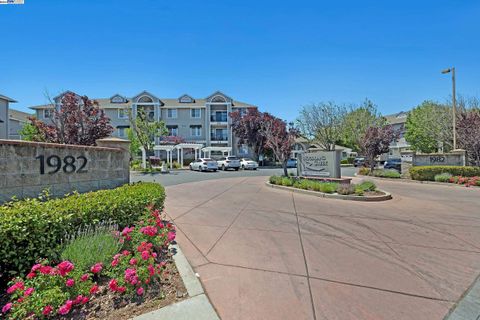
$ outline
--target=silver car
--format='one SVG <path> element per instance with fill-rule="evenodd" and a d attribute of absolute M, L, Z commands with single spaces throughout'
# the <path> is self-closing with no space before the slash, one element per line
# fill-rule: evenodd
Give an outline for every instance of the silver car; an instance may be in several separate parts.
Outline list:
<path fill-rule="evenodd" d="M 228 157 L 223 157 L 223 158 L 217 161 L 218 167 L 219 168 L 225 171 L 225 170 L 229 169 L 233 169 L 236 171 L 238 171 L 240 167 L 240 160 L 235 156 L 226 156 Z"/>
<path fill-rule="evenodd" d="M 191 162 L 189 166 L 190 170 L 205 171 L 216 171 L 218 170 L 218 166 L 216 161 L 212 159 L 208 158 L 200 158 Z"/>
<path fill-rule="evenodd" d="M 249 158 L 242 158 L 240 161 L 241 168 L 245 170 L 249 169 L 253 170 L 257 170 L 258 166 L 259 166 L 257 162 Z"/>

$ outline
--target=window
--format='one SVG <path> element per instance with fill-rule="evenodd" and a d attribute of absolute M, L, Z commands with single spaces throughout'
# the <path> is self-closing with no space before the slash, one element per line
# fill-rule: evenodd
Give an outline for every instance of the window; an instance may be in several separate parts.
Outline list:
<path fill-rule="evenodd" d="M 147 96 L 145 96 L 141 97 L 138 101 L 140 103 L 153 103 L 153 99 Z"/>
<path fill-rule="evenodd" d="M 196 101 L 191 97 L 187 95 L 185 95 L 179 98 L 179 100 L 180 103 L 192 103 Z"/>
<path fill-rule="evenodd" d="M 130 127 L 126 126 L 119 126 L 118 125 L 117 130 L 118 137 L 123 138 L 127 137 L 127 133 L 126 129 Z"/>
<path fill-rule="evenodd" d="M 49 109 L 44 109 L 44 118 L 52 118 L 53 116 L 53 110 Z"/>
<path fill-rule="evenodd" d="M 118 109 L 118 118 L 121 119 L 128 119 L 129 115 L 128 114 L 128 110 L 126 109 Z"/>
<path fill-rule="evenodd" d="M 211 101 L 215 103 L 224 102 L 226 102 L 226 99 L 224 97 L 220 96 L 216 95 L 218 96 L 213 97 L 213 99 Z"/>
<path fill-rule="evenodd" d="M 177 117 L 177 109 L 167 109 L 167 118 L 172 119 L 176 119 Z"/>
<path fill-rule="evenodd" d="M 190 132 L 191 136 L 196 137 L 200 137 L 201 135 L 201 128 L 203 128 L 199 125 L 192 125 L 194 126 L 190 126 Z"/>
<path fill-rule="evenodd" d="M 191 118 L 201 118 L 201 109 L 191 109 Z"/>
<path fill-rule="evenodd" d="M 123 103 L 127 102 L 125 98 L 121 96 L 117 95 L 113 97 L 112 97 L 110 101 L 112 102 L 110 103 Z"/>
<path fill-rule="evenodd" d="M 170 136 L 177 136 L 178 134 L 178 126 L 167 126 L 168 134 Z"/>
<path fill-rule="evenodd" d="M 247 113 L 247 109 L 245 108 L 238 108 L 238 110 L 241 116 L 245 116 Z"/>

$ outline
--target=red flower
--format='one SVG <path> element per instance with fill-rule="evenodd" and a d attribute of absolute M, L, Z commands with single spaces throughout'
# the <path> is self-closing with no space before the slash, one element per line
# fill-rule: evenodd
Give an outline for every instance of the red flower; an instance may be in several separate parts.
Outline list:
<path fill-rule="evenodd" d="M 130 259 L 129 264 L 132 265 L 136 265 L 137 264 L 137 260 L 135 258 L 131 258 L 133 259 Z"/>
<path fill-rule="evenodd" d="M 62 261 L 61 263 L 57 265 L 57 269 L 58 269 L 61 276 L 64 276 L 70 272 L 74 269 L 74 265 L 69 261 Z"/>
<path fill-rule="evenodd" d="M 111 266 L 114 267 L 118 265 L 119 264 L 119 260 L 117 259 L 113 259 L 111 263 Z"/>
<path fill-rule="evenodd" d="M 120 293 L 124 293 L 126 291 L 126 287 L 122 286 L 123 287 L 118 287 L 117 291 Z"/>
<path fill-rule="evenodd" d="M 141 228 L 140 231 L 141 232 L 146 235 L 151 236 L 155 236 L 157 233 L 157 228 L 154 226 L 146 226 Z"/>
<path fill-rule="evenodd" d="M 88 280 L 90 276 L 89 274 L 83 274 L 80 278 L 81 281 L 84 282 Z"/>
<path fill-rule="evenodd" d="M 139 287 L 139 289 L 138 287 L 136 291 L 137 295 L 138 295 L 140 296 L 144 294 L 144 289 L 141 287 Z"/>
<path fill-rule="evenodd" d="M 74 306 L 75 305 L 81 304 L 84 298 L 84 296 L 82 295 L 78 295 L 74 301 L 73 302 Z"/>
<path fill-rule="evenodd" d="M 23 290 L 24 288 L 24 283 L 20 281 L 21 282 L 17 282 L 13 285 L 7 289 L 7 293 L 10 294 L 11 294 L 18 290 Z"/>
<path fill-rule="evenodd" d="M 32 272 L 28 273 L 26 277 L 28 278 L 26 279 L 31 279 L 35 277 L 36 275 L 36 273 L 35 272 Z"/>
<path fill-rule="evenodd" d="M 32 267 L 31 272 L 34 272 L 41 268 L 42 265 L 40 264 L 36 264 Z"/>
<path fill-rule="evenodd" d="M 70 278 L 71 279 L 67 279 L 65 284 L 66 284 L 67 287 L 73 287 L 75 283 L 74 279 Z"/>
<path fill-rule="evenodd" d="M 99 263 L 95 264 L 93 267 L 92 265 L 91 272 L 95 274 L 96 274 L 100 272 L 101 272 L 102 268 L 103 268 L 102 263 Z"/>
<path fill-rule="evenodd" d="M 58 313 L 61 315 L 65 315 L 69 313 L 73 305 L 73 301 L 71 300 L 67 300 L 66 303 L 59 308 Z"/>
<path fill-rule="evenodd" d="M 144 260 L 148 260 L 150 256 L 150 253 L 147 251 L 143 251 L 141 254 L 142 259 Z"/>
<path fill-rule="evenodd" d="M 167 238 L 169 242 L 172 242 L 175 238 L 176 234 L 175 236 L 175 232 L 169 231 L 167 235 Z"/>
<path fill-rule="evenodd" d="M 98 287 L 95 283 L 95 285 L 93 285 L 89 291 L 90 294 L 92 295 L 98 292 Z"/>
<path fill-rule="evenodd" d="M 136 285 L 138 282 L 138 277 L 135 269 L 130 268 L 125 270 L 125 275 L 124 277 L 126 282 L 132 284 L 132 285 Z"/>
<path fill-rule="evenodd" d="M 83 297 L 81 304 L 82 304 L 82 305 L 87 303 L 89 300 L 89 298 L 87 297 Z"/>
<path fill-rule="evenodd" d="M 109 287 L 112 291 L 116 291 L 118 288 L 118 284 L 116 280 L 117 279 L 114 279 L 110 280 L 109 285 Z"/>
<path fill-rule="evenodd" d="M 48 305 L 44 307 L 42 313 L 42 315 L 48 315 L 53 311 L 53 307 L 49 305 Z"/>
<path fill-rule="evenodd" d="M 131 255 L 129 254 L 131 253 L 127 250 L 125 250 L 121 253 L 125 256 Z"/>
<path fill-rule="evenodd" d="M 41 273 L 45 275 L 50 274 L 52 273 L 53 269 L 51 266 L 41 266 L 39 270 L 40 270 Z"/>
<path fill-rule="evenodd" d="M 154 266 L 150 264 L 147 268 L 149 272 L 149 275 L 152 276 L 155 274 L 155 270 Z"/>

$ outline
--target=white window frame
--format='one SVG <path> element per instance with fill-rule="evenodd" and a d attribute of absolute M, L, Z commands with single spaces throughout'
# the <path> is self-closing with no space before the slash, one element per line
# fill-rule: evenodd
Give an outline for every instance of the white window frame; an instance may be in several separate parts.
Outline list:
<path fill-rule="evenodd" d="M 193 137 L 201 137 L 202 133 L 202 126 L 198 125 L 194 126 L 190 126 L 190 135 Z M 197 133 L 199 134 L 196 134 Z"/>
<path fill-rule="evenodd" d="M 168 128 L 167 126 L 167 129 L 170 137 L 171 136 L 176 136 L 174 137 L 178 136 L 178 126 L 174 127 L 172 127 Z M 170 134 L 172 133 L 174 133 L 170 131 L 173 130 L 175 131 L 175 134 Z"/>
<path fill-rule="evenodd" d="M 191 108 L 190 111 L 190 118 L 195 119 L 200 119 L 201 117 L 201 109 L 199 108 Z M 198 118 L 197 116 L 193 116 L 193 111 L 198 111 Z"/>
<path fill-rule="evenodd" d="M 119 108 L 118 111 L 118 118 L 121 119 L 127 119 L 129 118 L 128 113 L 128 109 L 124 108 Z M 122 118 L 121 114 L 121 111 L 124 111 L 125 114 Z"/>
<path fill-rule="evenodd" d="M 177 119 L 178 115 L 178 109 L 174 108 L 168 108 L 167 111 L 167 119 Z M 172 113 L 172 114 L 170 117 L 169 112 L 170 110 Z M 175 114 L 175 116 L 173 116 L 173 115 L 173 110 Z"/>

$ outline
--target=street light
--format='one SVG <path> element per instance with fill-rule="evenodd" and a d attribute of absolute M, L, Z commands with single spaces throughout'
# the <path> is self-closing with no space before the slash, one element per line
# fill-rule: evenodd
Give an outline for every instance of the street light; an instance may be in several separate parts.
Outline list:
<path fill-rule="evenodd" d="M 443 70 L 442 69 L 442 74 L 452 73 L 452 88 L 453 94 L 452 98 L 453 108 L 453 149 L 456 150 L 456 96 L 455 89 L 456 91 L 455 84 L 455 67 L 453 67 Z"/>

